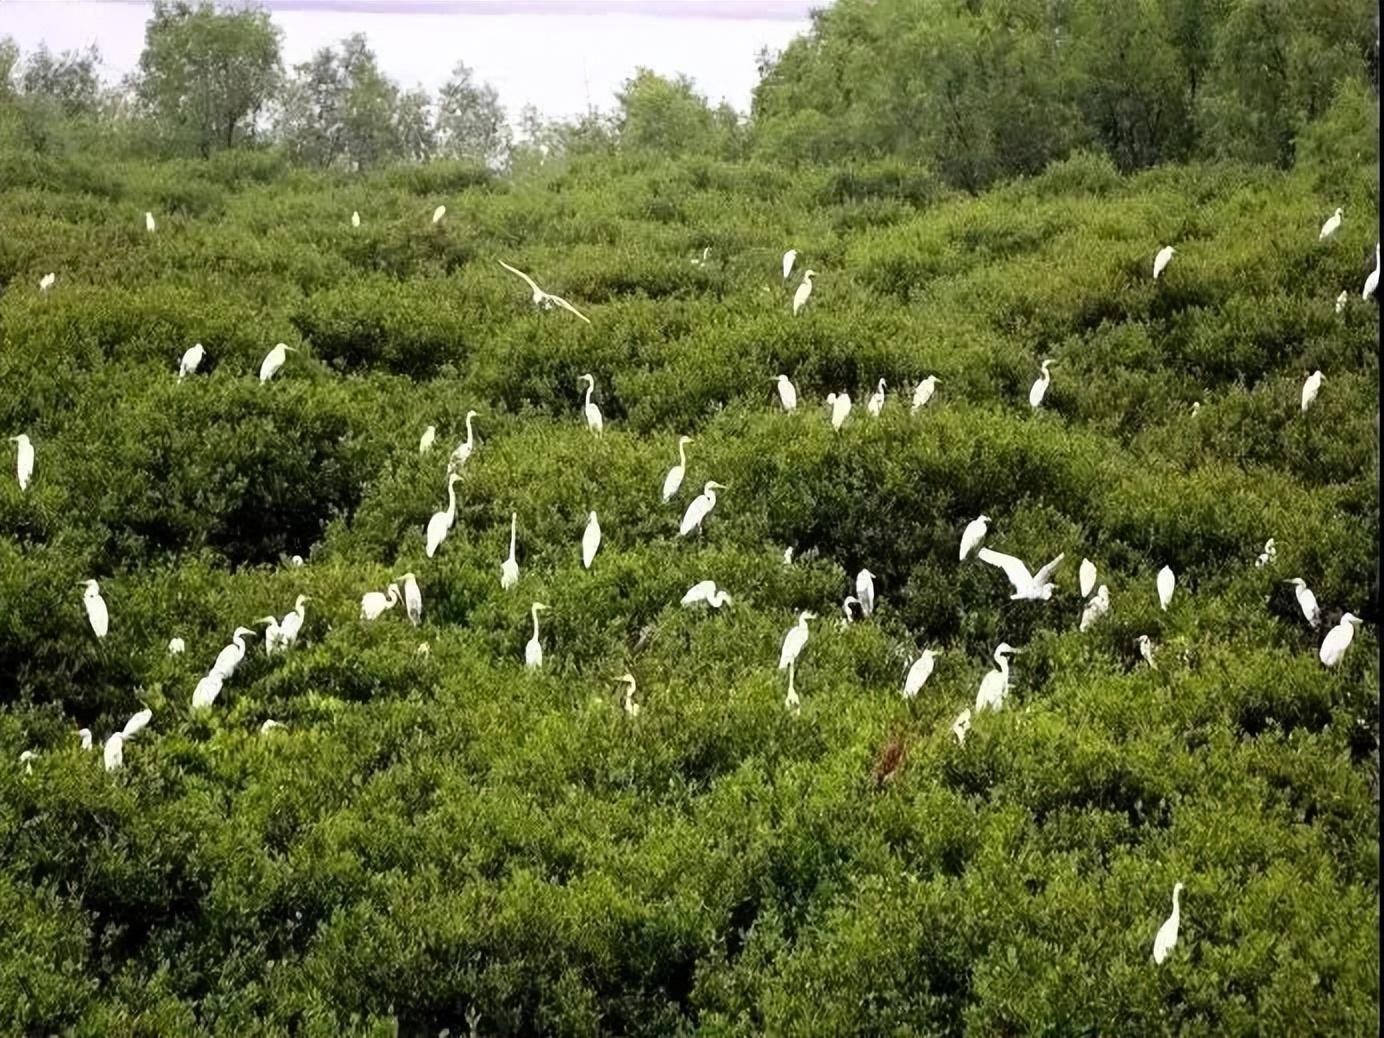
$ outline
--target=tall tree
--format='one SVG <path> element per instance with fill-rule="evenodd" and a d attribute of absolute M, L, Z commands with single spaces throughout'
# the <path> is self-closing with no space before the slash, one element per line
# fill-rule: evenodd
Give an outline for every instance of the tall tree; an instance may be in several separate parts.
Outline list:
<path fill-rule="evenodd" d="M 448 81 L 439 91 L 437 108 L 436 129 L 440 153 L 448 157 L 466 159 L 492 166 L 499 166 L 505 159 L 511 143 L 510 131 L 496 91 L 489 83 L 476 83 L 472 70 L 458 61 Z"/>
<path fill-rule="evenodd" d="M 100 52 L 94 45 L 84 51 L 66 51 L 55 56 L 44 44 L 28 56 L 19 79 L 20 89 L 28 97 L 54 103 L 66 116 L 94 114 L 100 101 L 101 83 L 96 70 L 100 62 Z"/>

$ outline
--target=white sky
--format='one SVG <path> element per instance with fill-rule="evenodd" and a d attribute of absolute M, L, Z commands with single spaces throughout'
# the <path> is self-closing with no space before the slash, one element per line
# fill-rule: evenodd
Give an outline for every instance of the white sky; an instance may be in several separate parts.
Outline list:
<path fill-rule="evenodd" d="M 699 5 L 693 0 L 659 14 L 635 13 L 640 0 L 630 0 L 622 10 L 581 9 L 581 4 L 546 4 L 542 14 L 494 3 L 493 12 L 420 10 L 418 4 L 403 4 L 394 12 L 282 8 L 271 13 L 281 31 L 285 66 L 305 60 L 313 51 L 355 31 L 365 32 L 385 72 L 406 88 L 419 84 L 435 91 L 458 59 L 466 62 L 480 78 L 493 84 L 513 121 L 527 102 L 549 117 L 576 116 L 588 107 L 610 108 L 615 90 L 641 64 L 665 75 L 686 72 L 714 105 L 723 99 L 745 112 L 757 77 L 755 55 L 763 45 L 777 52 L 808 25 L 806 0 L 760 0 L 736 10 L 737 17 L 719 16 L 713 5 Z M 26 53 L 45 41 L 54 52 L 96 44 L 103 54 L 105 77 L 115 80 L 136 67 L 152 3 L 85 0 L 0 0 L 0 36 L 11 35 Z"/>

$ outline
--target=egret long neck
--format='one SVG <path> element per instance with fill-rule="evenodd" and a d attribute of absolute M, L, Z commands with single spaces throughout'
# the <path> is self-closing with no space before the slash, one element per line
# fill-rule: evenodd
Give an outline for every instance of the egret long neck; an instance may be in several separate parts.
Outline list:
<path fill-rule="evenodd" d="M 685 452 L 685 445 L 681 440 L 678 447 L 679 451 L 679 458 L 680 466 L 685 469 L 686 465 Z"/>
<path fill-rule="evenodd" d="M 510 545 L 510 558 L 514 560 L 516 548 L 517 515 L 512 515 Z"/>
<path fill-rule="evenodd" d="M 1175 921 L 1180 918 L 1180 889 L 1174 889 L 1173 896 L 1173 902 L 1172 919 Z"/>
<path fill-rule="evenodd" d="M 449 523 L 454 519 L 456 510 L 455 485 L 455 480 L 449 480 L 448 485 L 448 489 L 449 501 L 447 511 Z"/>
<path fill-rule="evenodd" d="M 588 380 L 588 386 L 585 398 L 585 403 L 588 408 L 591 404 L 591 399 L 594 388 L 594 381 Z"/>
<path fill-rule="evenodd" d="M 539 634 L 538 617 L 538 610 L 536 606 L 531 609 L 531 611 L 533 626 L 533 638 L 536 642 Z"/>
<path fill-rule="evenodd" d="M 473 431 L 472 426 L 473 416 L 468 413 L 466 420 L 467 439 L 466 440 L 469 447 L 473 442 Z"/>

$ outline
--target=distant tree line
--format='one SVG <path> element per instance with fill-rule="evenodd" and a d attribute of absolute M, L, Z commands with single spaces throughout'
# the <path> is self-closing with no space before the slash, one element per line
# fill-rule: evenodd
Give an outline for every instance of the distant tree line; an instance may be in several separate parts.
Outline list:
<path fill-rule="evenodd" d="M 307 167 L 355 170 L 448 157 L 500 167 L 586 151 L 757 157 L 790 164 L 898 159 L 923 165 L 956 187 L 975 191 L 999 179 L 1030 173 L 1078 150 L 1103 150 L 1121 170 L 1207 157 L 1290 167 L 1306 149 L 1365 149 L 1378 124 L 1378 15 L 1368 0 L 839 0 L 813 13 L 810 29 L 778 55 L 760 54 L 760 79 L 748 119 L 725 104 L 713 107 L 684 75 L 670 79 L 641 68 L 622 87 L 613 110 L 555 123 L 528 107 L 517 117 L 518 141 L 495 90 L 459 61 L 437 94 L 402 87 L 383 73 L 364 35 L 354 34 L 288 70 L 282 65 L 280 33 L 266 11 L 183 0 L 157 0 L 137 72 L 115 87 L 99 81 L 97 51 L 21 54 L 11 41 L 0 39 L 0 142 L 15 134 L 37 149 L 59 146 L 65 132 L 82 121 L 156 154 L 207 156 L 228 148 L 276 146 Z"/>

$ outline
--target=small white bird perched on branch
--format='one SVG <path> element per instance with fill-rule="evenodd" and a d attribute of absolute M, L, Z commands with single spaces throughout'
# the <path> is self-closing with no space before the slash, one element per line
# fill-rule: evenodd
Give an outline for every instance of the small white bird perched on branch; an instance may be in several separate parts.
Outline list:
<path fill-rule="evenodd" d="M 589 429 L 599 436 L 603 430 L 603 418 L 601 410 L 592 400 L 594 389 L 594 377 L 588 373 L 579 376 L 579 382 L 586 381 L 587 385 L 584 407 L 584 415 Z"/>
<path fill-rule="evenodd" d="M 295 644 L 305 620 L 305 603 L 310 600 L 309 596 L 298 595 L 295 600 L 294 608 L 284 616 L 279 625 L 280 629 L 280 643 L 285 649 L 290 648 Z"/>
<path fill-rule="evenodd" d="M 693 438 L 685 435 L 678 438 L 678 463 L 671 467 L 665 475 L 662 490 L 662 500 L 665 504 L 677 493 L 683 482 L 686 470 L 685 446 L 693 442 Z"/>
<path fill-rule="evenodd" d="M 1180 881 L 1174 884 L 1172 897 L 1173 905 L 1171 913 L 1157 931 L 1154 943 L 1152 956 L 1155 964 L 1161 965 L 1175 946 L 1178 938 L 1180 918 L 1180 907 L 1179 898 L 1184 886 Z"/>
<path fill-rule="evenodd" d="M 516 553 L 517 539 L 517 512 L 512 512 L 511 523 L 509 555 L 501 564 L 501 577 L 500 582 L 502 590 L 508 590 L 516 584 L 519 578 L 519 570 Z"/>
<path fill-rule="evenodd" d="M 1159 570 L 1156 579 L 1156 587 L 1160 608 L 1165 612 L 1172 599 L 1175 586 L 1175 575 L 1171 568 L 1166 565 Z"/>
<path fill-rule="evenodd" d="M 1262 551 L 1257 557 L 1255 563 L 1256 568 L 1260 568 L 1273 562 L 1276 557 L 1276 546 L 1274 538 L 1269 538 L 1266 542 Z"/>
<path fill-rule="evenodd" d="M 1301 391 L 1301 409 L 1304 414 L 1312 405 L 1317 397 L 1324 379 L 1323 373 L 1319 370 L 1315 370 L 1306 378 Z"/>
<path fill-rule="evenodd" d="M 1083 599 L 1088 597 L 1096 583 L 1097 573 L 1096 566 L 1088 558 L 1083 558 L 1079 567 L 1079 593 Z"/>
<path fill-rule="evenodd" d="M 1141 656 L 1148 664 L 1151 669 L 1156 670 L 1158 669 L 1154 659 L 1154 646 L 1150 638 L 1146 635 L 1140 634 L 1137 639 L 1138 648 Z"/>
<path fill-rule="evenodd" d="M 361 224 L 361 219 L 358 211 L 353 211 L 351 217 L 351 224 L 353 228 L 359 228 Z"/>
<path fill-rule="evenodd" d="M 415 626 L 420 625 L 423 605 L 421 594 L 415 575 L 411 572 L 407 572 L 401 577 L 397 579 L 403 583 L 403 596 L 406 607 L 406 613 L 411 623 Z"/>
<path fill-rule="evenodd" d="M 1353 639 L 1355 626 L 1359 625 L 1362 621 L 1350 612 L 1346 612 L 1341 617 L 1337 625 L 1328 632 L 1319 650 L 1319 658 L 1326 667 L 1334 667 L 1340 662 Z"/>
<path fill-rule="evenodd" d="M 731 596 L 723 589 L 718 589 L 714 581 L 709 579 L 694 584 L 684 595 L 680 601 L 680 606 L 689 607 L 704 603 L 715 609 L 719 609 L 724 605 L 731 604 Z"/>
<path fill-rule="evenodd" d="M 940 650 L 925 649 L 918 658 L 914 660 L 906 674 L 903 690 L 904 697 L 910 699 L 915 698 L 933 672 L 935 664 L 935 656 L 940 654 Z"/>
<path fill-rule="evenodd" d="M 105 638 L 108 632 L 109 624 L 109 616 L 106 604 L 100 593 L 99 585 L 97 581 L 93 579 L 83 582 L 84 592 L 84 606 L 93 632 L 98 640 Z"/>
<path fill-rule="evenodd" d="M 188 348 L 180 358 L 178 376 L 180 382 L 188 375 L 195 373 L 204 358 L 205 352 L 204 348 L 200 342 Z"/>
<path fill-rule="evenodd" d="M 567 310 L 588 324 L 592 322 L 564 298 L 545 291 L 528 275 L 522 271 L 502 261 L 497 261 L 502 267 L 523 279 L 530 287 L 532 294 L 531 298 L 534 305 L 540 309 L 546 310 L 556 306 Z"/>
<path fill-rule="evenodd" d="M 1102 584 L 1086 605 L 1081 616 L 1079 624 L 1079 632 L 1085 632 L 1094 623 L 1108 613 L 1110 606 L 1109 594 L 1107 586 Z"/>
<path fill-rule="evenodd" d="M 123 766 L 123 759 L 124 737 L 122 733 L 116 732 L 109 737 L 104 745 L 103 752 L 103 762 L 106 772 L 113 772 Z"/>
<path fill-rule="evenodd" d="M 35 461 L 35 453 L 33 445 L 28 435 L 22 433 L 9 438 L 17 445 L 16 456 L 16 467 L 18 484 L 21 491 L 26 490 L 33 474 Z"/>
<path fill-rule="evenodd" d="M 448 504 L 446 509 L 435 513 L 431 516 L 425 530 L 425 556 L 431 559 L 437 550 L 445 540 L 455 521 L 456 505 L 455 485 L 462 477 L 457 473 L 453 472 L 448 475 L 447 489 L 448 495 Z"/>
<path fill-rule="evenodd" d="M 431 449 L 435 441 L 436 435 L 436 426 L 430 423 L 420 436 L 419 445 L 419 454 L 425 454 Z"/>
<path fill-rule="evenodd" d="M 964 560 L 972 550 L 978 546 L 986 535 L 989 517 L 982 514 L 976 519 L 971 521 L 964 529 L 960 543 L 959 559 Z"/>
<path fill-rule="evenodd" d="M 432 214 L 431 221 L 432 225 L 437 225 L 446 216 L 446 205 L 438 205 L 434 210 Z"/>
<path fill-rule="evenodd" d="M 707 481 L 704 486 L 703 492 L 699 495 L 689 504 L 681 521 L 679 529 L 679 536 L 685 536 L 695 529 L 700 532 L 702 524 L 715 506 L 717 499 L 715 491 L 726 487 L 714 481 Z"/>
<path fill-rule="evenodd" d="M 261 383 L 265 383 L 272 379 L 277 372 L 282 368 L 286 361 L 288 352 L 296 352 L 298 348 L 288 346 L 284 343 L 280 342 L 273 347 L 266 355 L 262 363 L 259 373 L 259 379 Z"/>
<path fill-rule="evenodd" d="M 1325 241 L 1334 236 L 1341 226 L 1343 217 L 1343 209 L 1338 207 L 1333 214 L 1322 224 L 1319 234 L 1319 242 Z"/>
<path fill-rule="evenodd" d="M 976 555 L 982 561 L 1002 569 L 1014 589 L 1011 600 L 1049 600 L 1055 587 L 1051 580 L 1052 574 L 1064 558 L 1066 553 L 1061 553 L 1043 566 L 1035 573 L 1030 573 L 1026 565 L 1017 557 L 982 547 Z"/>
<path fill-rule="evenodd" d="M 147 232 L 152 233 L 156 230 L 156 223 L 152 212 L 146 211 L 144 214 L 146 230 Z"/>
<path fill-rule="evenodd" d="M 597 515 L 594 510 L 589 513 L 587 524 L 583 533 L 581 543 L 582 563 L 584 568 L 589 570 L 601 543 L 602 535 Z"/>
<path fill-rule="evenodd" d="M 867 413 L 872 417 L 878 417 L 884 405 L 885 401 L 886 379 L 880 378 L 875 391 L 867 401 Z"/>
<path fill-rule="evenodd" d="M 1310 627 L 1316 629 L 1320 623 L 1320 609 L 1316 598 L 1314 594 L 1302 578 L 1299 577 L 1284 581 L 1289 584 L 1294 585 L 1294 594 L 1299 607 Z"/>
<path fill-rule="evenodd" d="M 797 250 L 791 248 L 782 255 L 782 265 L 783 279 L 788 280 L 797 257 Z"/>
<path fill-rule="evenodd" d="M 1155 257 L 1153 267 L 1153 279 L 1157 280 L 1175 254 L 1175 250 L 1173 246 L 1169 245 L 1160 249 Z"/>
<path fill-rule="evenodd" d="M 829 394 L 826 401 L 831 408 L 831 427 L 836 431 L 840 430 L 849 414 L 852 406 L 851 398 L 847 392 Z"/>
<path fill-rule="evenodd" d="M 911 410 L 915 411 L 927 405 L 934 395 L 936 386 L 941 380 L 933 374 L 920 381 L 914 391 L 912 401 Z"/>
<path fill-rule="evenodd" d="M 1003 641 L 994 651 L 993 657 L 997 665 L 996 669 L 987 672 L 978 689 L 974 710 L 977 715 L 988 709 L 997 711 L 1001 709 L 1010 688 L 1008 655 L 1021 652 Z"/>
<path fill-rule="evenodd" d="M 466 439 L 455 448 L 449 457 L 448 464 L 448 471 L 451 472 L 460 470 L 473 454 L 476 446 L 473 427 L 473 419 L 479 414 L 474 410 L 468 410 L 465 417 Z"/>
<path fill-rule="evenodd" d="M 778 670 L 783 670 L 796 662 L 809 637 L 808 621 L 816 618 L 816 614 L 810 611 L 803 610 L 799 615 L 797 622 L 785 635 L 782 642 L 780 659 L 778 665 Z"/>
<path fill-rule="evenodd" d="M 815 276 L 816 272 L 810 269 L 804 272 L 803 279 L 793 295 L 792 311 L 795 317 L 807 302 L 812 292 L 813 284 L 811 279 Z"/>
<path fill-rule="evenodd" d="M 531 607 L 533 633 L 525 648 L 525 666 L 530 669 L 536 669 L 541 668 L 543 661 L 543 650 L 539 638 L 538 612 L 549 608 L 546 604 L 534 602 Z"/>
<path fill-rule="evenodd" d="M 791 412 L 795 410 L 797 405 L 797 395 L 796 388 L 786 375 L 780 374 L 773 378 L 776 383 L 781 406 L 785 412 Z"/>
<path fill-rule="evenodd" d="M 1050 359 L 1045 359 L 1040 364 L 1041 373 L 1039 377 L 1031 386 L 1028 398 L 1031 408 L 1037 408 L 1041 405 L 1050 384 L 1051 378 L 1049 367 L 1056 362 Z"/>
<path fill-rule="evenodd" d="M 364 621 L 373 621 L 399 602 L 400 590 L 396 583 L 392 582 L 387 587 L 386 592 L 372 591 L 366 593 L 361 600 L 360 619 Z"/>
<path fill-rule="evenodd" d="M 39 288 L 41 293 L 45 293 L 52 288 L 56 280 L 56 274 L 50 271 L 39 280 Z"/>
<path fill-rule="evenodd" d="M 216 675 L 224 680 L 229 680 L 242 661 L 246 651 L 244 637 L 256 634 L 254 630 L 242 626 L 236 628 L 231 639 L 231 643 L 225 646 L 218 654 L 210 673 Z"/>

